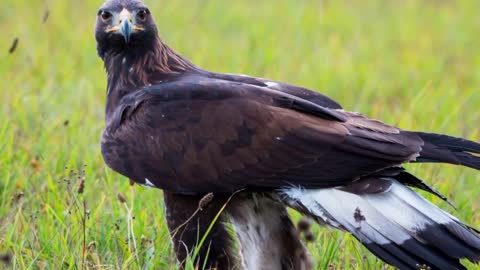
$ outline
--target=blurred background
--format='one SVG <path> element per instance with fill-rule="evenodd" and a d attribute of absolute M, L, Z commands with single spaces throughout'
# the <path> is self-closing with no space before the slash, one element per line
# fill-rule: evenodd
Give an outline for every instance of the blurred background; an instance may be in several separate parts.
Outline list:
<path fill-rule="evenodd" d="M 176 269 L 163 216 L 162 191 L 129 185 L 128 180 L 106 168 L 100 154 L 99 141 L 103 126 L 106 80 L 103 64 L 96 54 L 93 32 L 96 13 L 102 1 L 90 0 L 67 1 L 61 0 L 9 0 L 2 2 L 0 14 L 0 269 Z M 248 74 L 296 84 L 315 89 L 337 100 L 348 110 L 360 112 L 406 129 L 446 133 L 480 141 L 480 15 L 480 1 L 472 0 L 450 1 L 446 0 L 402 1 L 385 0 L 343 1 L 303 0 L 183 0 L 155 1 L 146 1 L 155 17 L 163 40 L 197 65 L 213 71 Z M 414 165 L 410 170 L 450 197 L 458 209 L 454 210 L 431 196 L 427 197 L 470 224 L 480 228 L 480 175 L 472 170 L 450 166 Z M 383 269 L 382 265 L 349 235 L 313 226 L 314 241 L 308 245 L 318 269 Z"/>

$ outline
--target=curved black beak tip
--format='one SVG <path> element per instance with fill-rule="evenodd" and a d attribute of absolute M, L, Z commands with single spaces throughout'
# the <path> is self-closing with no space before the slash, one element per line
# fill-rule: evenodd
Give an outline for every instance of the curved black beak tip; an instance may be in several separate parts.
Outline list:
<path fill-rule="evenodd" d="M 120 27 L 120 31 L 123 36 L 126 43 L 128 44 L 130 40 L 130 38 L 132 31 L 132 25 L 128 19 L 126 19 L 121 23 Z"/>

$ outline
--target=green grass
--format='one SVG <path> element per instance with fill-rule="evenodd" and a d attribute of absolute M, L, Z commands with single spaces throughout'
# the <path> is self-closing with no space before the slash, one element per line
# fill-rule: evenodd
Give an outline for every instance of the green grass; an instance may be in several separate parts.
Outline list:
<path fill-rule="evenodd" d="M 167 269 L 175 267 L 163 214 L 162 196 L 159 190 L 128 186 L 128 180 L 106 168 L 99 152 L 100 135 L 103 127 L 106 80 L 101 61 L 96 55 L 93 27 L 99 1 L 78 1 L 50 0 L 42 1 L 8 0 L 0 10 L 0 100 L 0 254 L 11 256 L 10 263 L 0 266 L 15 269 L 81 269 L 83 263 L 93 269 Z M 251 74 L 310 87 L 335 98 L 349 110 L 358 111 L 406 129 L 446 133 L 480 141 L 480 74 L 479 1 L 395 1 L 373 0 L 369 1 L 257 0 L 228 1 L 220 0 L 183 0 L 157 1 L 149 0 L 162 36 L 176 50 L 202 67 L 216 71 Z M 448 195 L 458 208 L 456 212 L 435 198 L 428 197 L 469 224 L 480 226 L 480 174 L 472 170 L 445 165 L 408 165 L 411 171 Z M 349 235 L 316 227 L 316 242 L 308 245 L 319 269 L 379 269 L 383 266 Z M 130 225 L 136 241 L 137 250 L 128 242 Z M 15 37 L 20 40 L 13 54 L 7 53 Z M 84 194 L 78 194 L 78 185 L 85 178 Z M 125 206 L 117 198 L 117 193 L 122 193 L 127 199 Z M 49 10 L 49 19 L 42 24 L 45 10 Z M 84 225 L 84 202 L 89 213 Z M 85 261 L 82 252 L 85 244 L 87 248 Z M 135 219 L 128 219 L 130 210 Z"/>

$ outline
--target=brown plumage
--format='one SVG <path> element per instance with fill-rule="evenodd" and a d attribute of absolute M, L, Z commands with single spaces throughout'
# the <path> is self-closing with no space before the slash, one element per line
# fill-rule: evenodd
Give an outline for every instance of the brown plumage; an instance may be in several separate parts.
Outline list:
<path fill-rule="evenodd" d="M 445 162 L 480 169 L 480 158 L 472 153 L 480 153 L 480 144 L 444 135 L 405 131 L 359 114 L 345 111 L 336 102 L 321 94 L 304 88 L 260 78 L 209 72 L 198 67 L 176 53 L 159 38 L 154 21 L 145 5 L 139 0 L 109 0 L 101 8 L 97 19 L 96 34 L 98 54 L 104 61 L 108 76 L 106 115 L 106 126 L 102 138 L 102 154 L 108 166 L 140 184 L 165 190 L 168 223 L 170 230 L 183 223 L 195 210 L 204 194 L 215 193 L 211 205 L 192 220 L 196 222 L 187 226 L 180 235 L 173 236 L 178 258 L 182 261 L 196 244 L 197 229 L 202 233 L 229 196 L 242 189 L 242 199 L 232 199 L 221 222 L 230 214 L 240 240 L 243 265 L 256 270 L 260 260 L 252 250 L 272 249 L 270 254 L 284 254 L 268 256 L 270 264 L 286 267 L 284 262 L 298 262 L 298 254 L 303 254 L 299 263 L 292 263 L 293 268 L 309 267 L 308 256 L 296 233 L 290 233 L 295 228 L 284 211 L 287 204 L 321 223 L 349 231 L 381 259 L 402 269 L 414 269 L 419 265 L 427 265 L 434 269 L 462 269 L 459 259 L 480 260 L 480 237 L 467 226 L 425 201 L 406 186 L 417 187 L 447 199 L 399 166 L 406 162 Z M 217 222 L 209 239 L 209 266 L 227 270 L 235 263 L 229 237 L 222 224 Z M 268 232 L 279 230 L 285 238 L 298 243 L 298 253 L 286 254 L 285 240 L 268 237 Z M 273 226 L 271 230 L 248 230 L 256 222 L 261 227 Z M 277 241 L 278 245 L 264 246 L 268 241 Z M 389 207 L 397 207 L 399 211 L 384 211 Z M 248 241 L 253 238 L 266 241 Z M 412 213 L 403 217 L 402 212 Z M 184 242 L 187 250 L 181 249 Z"/>
<path fill-rule="evenodd" d="M 187 196 L 179 194 L 164 192 L 164 199 L 165 203 L 167 224 L 173 241 L 174 250 L 177 257 L 180 262 L 186 261 L 189 256 L 193 255 L 196 245 L 200 242 L 201 238 L 206 232 L 217 214 L 228 199 L 228 197 L 220 195 L 214 197 L 212 201 L 200 210 L 199 203 L 203 196 Z M 202 266 L 204 261 L 209 268 L 228 269 L 233 269 L 238 268 L 241 264 L 235 251 L 233 240 L 227 228 L 222 225 L 228 221 L 226 215 L 221 215 L 218 221 L 214 224 L 199 251 L 198 256 L 196 261 Z"/>

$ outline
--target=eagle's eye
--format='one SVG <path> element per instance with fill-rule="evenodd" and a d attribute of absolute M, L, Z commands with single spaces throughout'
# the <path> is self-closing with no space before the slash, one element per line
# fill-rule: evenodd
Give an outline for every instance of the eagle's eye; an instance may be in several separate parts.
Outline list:
<path fill-rule="evenodd" d="M 110 12 L 106 11 L 101 11 L 100 14 L 100 16 L 104 22 L 108 21 L 112 18 L 112 14 Z"/>
<path fill-rule="evenodd" d="M 137 18 L 142 21 L 144 21 L 149 13 L 148 9 L 143 9 L 137 12 Z"/>

